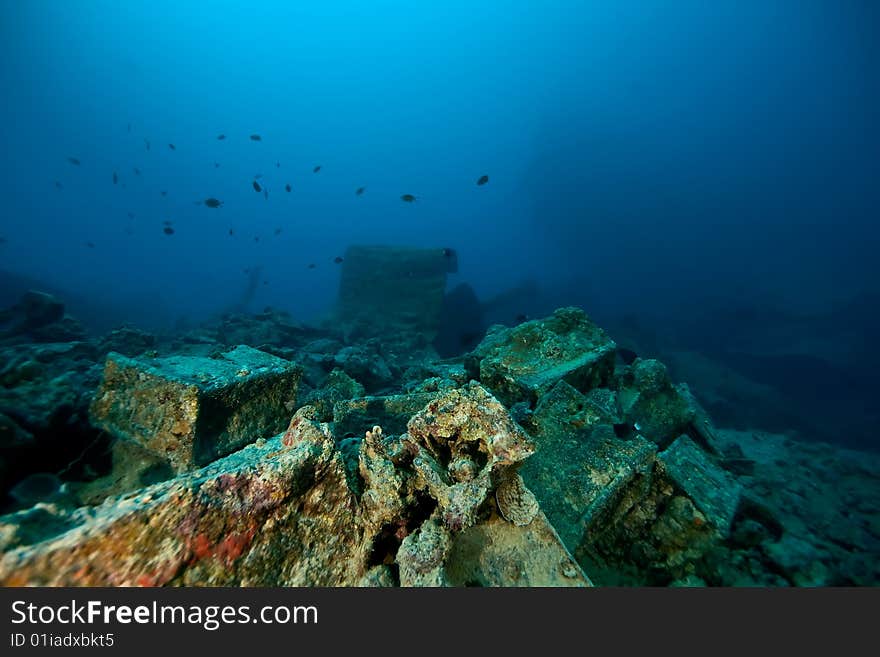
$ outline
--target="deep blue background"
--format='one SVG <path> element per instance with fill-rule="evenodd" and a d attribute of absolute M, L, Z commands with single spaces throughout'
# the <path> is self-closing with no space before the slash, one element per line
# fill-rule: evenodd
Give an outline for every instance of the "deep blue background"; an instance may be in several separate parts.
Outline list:
<path fill-rule="evenodd" d="M 866 323 L 853 326 L 861 350 L 873 316 L 862 301 L 878 289 L 878 85 L 878 5 L 872 2 L 630 0 L 626 1 L 348 2 L 2 1 L 0 45 L 2 194 L 0 269 L 35 277 L 112 308 L 104 319 L 162 329 L 183 315 L 194 321 L 234 304 L 246 283 L 244 268 L 262 266 L 263 279 L 254 307 L 272 304 L 308 321 L 327 311 L 334 301 L 339 271 L 331 260 L 353 242 L 455 247 L 461 267 L 451 284 L 467 280 L 484 299 L 531 278 L 543 289 L 547 307 L 578 303 L 601 321 L 632 314 L 671 324 L 716 309 L 750 307 L 754 324 L 767 312 L 819 314 L 829 321 L 855 298 Z M 250 187 L 258 172 L 269 189 L 268 201 Z M 194 203 L 211 195 L 225 201 L 217 211 Z M 725 334 L 720 319 L 700 332 Z M 174 236 L 162 234 L 164 220 L 173 221 Z M 413 205 L 398 200 L 406 192 L 419 198 Z M 491 183 L 478 188 L 474 181 L 485 172 Z"/>

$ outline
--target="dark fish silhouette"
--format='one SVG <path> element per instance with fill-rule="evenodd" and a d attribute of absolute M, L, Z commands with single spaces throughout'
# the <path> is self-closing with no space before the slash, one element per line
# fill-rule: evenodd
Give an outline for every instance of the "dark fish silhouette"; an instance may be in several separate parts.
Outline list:
<path fill-rule="evenodd" d="M 128 212 L 127 215 L 129 219 L 133 219 L 135 218 L 135 214 L 131 212 Z"/>
<path fill-rule="evenodd" d="M 219 168 L 220 166 L 221 165 L 217 162 L 214 163 L 214 168 Z"/>
<path fill-rule="evenodd" d="M 415 196 L 411 194 L 404 194 L 400 197 L 403 202 L 411 203 L 417 200 Z"/>
<path fill-rule="evenodd" d="M 254 240 L 255 242 L 259 242 L 260 240 L 260 236 L 254 236 Z"/>
<path fill-rule="evenodd" d="M 93 242 L 89 241 L 90 242 L 86 242 L 86 246 L 89 248 L 95 248 L 95 244 Z"/>
<path fill-rule="evenodd" d="M 218 208 L 222 206 L 223 202 L 215 198 L 211 197 L 206 199 L 202 202 L 196 202 L 199 203 L 204 203 L 207 207 L 212 208 Z"/>
<path fill-rule="evenodd" d="M 638 356 L 634 351 L 626 348 L 618 347 L 617 352 L 618 354 L 626 365 L 631 365 Z"/>
<path fill-rule="evenodd" d="M 77 158 L 73 157 L 68 157 L 67 159 L 70 163 L 74 165 L 79 166 L 81 165 L 81 161 Z"/>
<path fill-rule="evenodd" d="M 365 191 L 365 187 L 359 187 L 355 192 L 356 195 L 358 196 L 363 195 L 364 191 Z"/>
<path fill-rule="evenodd" d="M 55 181 L 54 184 L 55 188 L 60 190 L 64 188 L 63 187 L 62 183 L 59 182 L 61 181 Z"/>
<path fill-rule="evenodd" d="M 280 166 L 280 162 L 276 162 L 276 168 L 280 168 L 281 164 Z"/>
<path fill-rule="evenodd" d="M 226 135 L 224 134 L 220 134 L 217 136 L 217 140 L 224 140 L 226 139 Z"/>
<path fill-rule="evenodd" d="M 234 229 L 232 228 L 230 228 L 228 232 L 229 236 L 234 236 Z"/>
<path fill-rule="evenodd" d="M 55 475 L 51 473 L 36 473 L 27 476 L 9 490 L 8 495 L 21 504 L 32 505 L 52 498 L 62 492 L 63 482 Z"/>
<path fill-rule="evenodd" d="M 151 149 L 151 145 L 150 141 L 146 138 L 144 138 L 144 141 L 147 152 L 148 151 Z"/>
<path fill-rule="evenodd" d="M 313 173 L 316 173 L 320 171 L 321 169 L 321 165 L 318 165 L 313 168 Z"/>
<path fill-rule="evenodd" d="M 441 250 L 442 255 L 447 258 L 451 258 L 456 256 L 456 254 L 455 250 L 447 247 L 446 247 Z"/>
<path fill-rule="evenodd" d="M 277 236 L 281 234 L 282 230 L 282 228 L 280 227 L 276 227 L 274 230 L 274 235 Z"/>
<path fill-rule="evenodd" d="M 268 200 L 268 196 L 269 196 L 267 187 L 263 189 L 263 194 L 265 199 Z"/>
<path fill-rule="evenodd" d="M 485 185 L 489 180 L 489 176 L 487 175 L 483 175 L 477 180 L 476 184 L 479 186 Z"/>
<path fill-rule="evenodd" d="M 256 179 L 252 183 L 252 185 L 254 189 L 258 193 L 262 191 L 262 188 Z"/>
<path fill-rule="evenodd" d="M 524 314 L 520 314 L 516 315 L 515 320 L 518 323 L 522 323 L 528 320 L 529 319 L 528 315 Z"/>
<path fill-rule="evenodd" d="M 288 193 L 292 191 L 292 188 L 290 184 L 289 183 L 285 185 L 285 189 Z"/>
<path fill-rule="evenodd" d="M 140 176 L 141 174 L 140 168 L 134 167 L 133 170 L 135 174 L 136 175 Z"/>
<path fill-rule="evenodd" d="M 314 263 L 310 263 L 307 268 L 310 269 L 314 269 L 316 268 L 316 264 Z"/>
<path fill-rule="evenodd" d="M 167 191 L 163 190 L 159 193 L 164 197 L 167 197 Z"/>
<path fill-rule="evenodd" d="M 175 233 L 174 229 L 169 225 L 167 225 L 163 227 L 163 233 L 166 235 L 171 235 Z"/>
<path fill-rule="evenodd" d="M 118 174 L 115 172 L 113 172 L 112 178 L 114 186 L 115 185 L 118 183 Z"/>
<path fill-rule="evenodd" d="M 344 258 L 340 256 L 338 256 L 334 258 L 333 262 L 337 264 L 341 264 L 344 260 Z"/>
<path fill-rule="evenodd" d="M 260 135 L 258 134 L 251 134 L 249 138 L 253 141 L 261 141 L 262 139 Z"/>
<path fill-rule="evenodd" d="M 169 143 L 168 145 L 171 150 L 176 150 L 176 146 L 172 143 Z"/>

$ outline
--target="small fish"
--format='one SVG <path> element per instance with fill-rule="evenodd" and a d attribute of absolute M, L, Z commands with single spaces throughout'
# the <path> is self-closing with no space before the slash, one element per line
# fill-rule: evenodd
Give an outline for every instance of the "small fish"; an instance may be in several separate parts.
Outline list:
<path fill-rule="evenodd" d="M 145 147 L 148 152 L 151 148 L 151 143 L 149 139 L 145 138 L 144 139 Z"/>
<path fill-rule="evenodd" d="M 268 189 L 266 188 L 263 189 L 263 190 L 264 197 L 267 201 L 269 196 L 268 192 Z"/>
<path fill-rule="evenodd" d="M 516 314 L 515 321 L 518 323 L 522 323 L 528 320 L 529 319 L 528 315 L 522 313 L 517 315 Z"/>
<path fill-rule="evenodd" d="M 212 208 L 218 208 L 222 206 L 223 202 L 215 198 L 211 197 L 206 199 L 202 202 L 197 203 L 204 203 L 207 207 Z"/>
<path fill-rule="evenodd" d="M 254 236 L 254 240 L 255 242 L 259 242 L 260 240 L 260 236 L 256 235 L 258 236 Z"/>
<path fill-rule="evenodd" d="M 54 183 L 55 188 L 60 190 L 63 189 L 63 186 L 61 182 L 56 180 Z"/>
<path fill-rule="evenodd" d="M 128 212 L 127 215 L 129 219 L 133 219 L 135 218 L 135 214 L 132 212 Z"/>
<path fill-rule="evenodd" d="M 292 188 L 290 184 L 288 182 L 285 186 L 285 189 L 288 193 L 292 191 Z"/>
<path fill-rule="evenodd" d="M 276 162 L 276 168 L 280 168 L 281 164 L 280 166 L 280 162 Z"/>
<path fill-rule="evenodd" d="M 214 166 L 215 169 L 220 167 L 220 165 L 217 161 L 216 163 L 215 161 Z"/>
<path fill-rule="evenodd" d="M 267 280 L 263 280 L 262 283 L 264 286 L 269 284 L 269 281 Z"/>
<path fill-rule="evenodd" d="M 95 244 L 93 242 L 89 241 L 90 242 L 86 242 L 86 246 L 89 248 L 95 248 Z"/>
<path fill-rule="evenodd" d="M 281 234 L 282 230 L 282 228 L 280 227 L 276 227 L 274 230 L 274 235 L 277 236 Z"/>
<path fill-rule="evenodd" d="M 489 176 L 487 175 L 483 175 L 477 180 L 476 184 L 479 186 L 485 185 L 489 180 Z"/>
<path fill-rule="evenodd" d="M 441 250 L 441 254 L 445 257 L 447 258 L 451 258 L 456 256 L 456 254 L 455 250 L 447 247 Z"/>
<path fill-rule="evenodd" d="M 315 263 L 311 263 L 306 267 L 309 269 L 314 269 L 316 268 L 316 264 Z"/>
<path fill-rule="evenodd" d="M 258 134 L 251 134 L 249 138 L 253 141 L 261 141 L 262 139 L 260 135 Z"/>
<path fill-rule="evenodd" d="M 252 185 L 254 189 L 258 193 L 262 191 L 262 188 L 256 179 L 252 183 Z"/>
<path fill-rule="evenodd" d="M 344 258 L 340 256 L 338 256 L 334 258 L 333 262 L 336 264 L 341 264 L 344 260 Z"/>
<path fill-rule="evenodd" d="M 69 157 L 68 156 L 67 161 L 76 166 L 80 166 L 81 165 L 81 161 L 77 158 L 73 157 Z"/>
<path fill-rule="evenodd" d="M 7 239 L 4 237 L 0 237 L 0 245 L 3 245 L 7 243 Z"/>
<path fill-rule="evenodd" d="M 415 196 L 411 194 L 404 194 L 400 197 L 402 201 L 409 203 L 415 202 L 417 200 Z"/>
<path fill-rule="evenodd" d="M 133 170 L 135 174 L 135 175 L 140 176 L 141 174 L 140 168 L 134 167 Z"/>
<path fill-rule="evenodd" d="M 217 140 L 224 140 L 226 139 L 226 135 L 224 134 L 220 134 L 217 136 Z"/>
<path fill-rule="evenodd" d="M 162 197 L 167 197 L 167 191 L 163 190 L 160 193 Z"/>
<path fill-rule="evenodd" d="M 169 225 L 167 225 L 163 227 L 163 233 L 166 235 L 171 235 L 175 233 L 174 229 Z"/>
<path fill-rule="evenodd" d="M 232 228 L 231 227 L 228 231 L 228 235 L 230 236 L 234 236 L 234 229 Z"/>
<path fill-rule="evenodd" d="M 313 173 L 316 173 L 320 171 L 322 167 L 320 166 L 322 165 L 318 165 L 313 168 Z"/>
<path fill-rule="evenodd" d="M 115 186 L 118 182 L 118 174 L 115 172 L 113 172 L 112 177 L 113 183 Z"/>
<path fill-rule="evenodd" d="M 363 195 L 364 191 L 365 191 L 365 187 L 359 187 L 355 192 L 356 195 L 359 196 Z"/>
<path fill-rule="evenodd" d="M 168 145 L 171 150 L 176 150 L 176 146 L 172 143 L 169 143 Z"/>

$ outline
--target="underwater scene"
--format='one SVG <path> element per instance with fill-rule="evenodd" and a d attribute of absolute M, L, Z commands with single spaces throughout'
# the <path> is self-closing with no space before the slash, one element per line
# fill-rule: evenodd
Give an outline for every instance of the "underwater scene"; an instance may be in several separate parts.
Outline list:
<path fill-rule="evenodd" d="M 0 586 L 614 586 L 755 587 L 875 586 L 880 584 L 880 259 L 880 123 L 880 4 L 856 1 L 534 0 L 181 2 L 166 0 L 0 0 L 0 137 L 3 147 L 0 225 Z"/>

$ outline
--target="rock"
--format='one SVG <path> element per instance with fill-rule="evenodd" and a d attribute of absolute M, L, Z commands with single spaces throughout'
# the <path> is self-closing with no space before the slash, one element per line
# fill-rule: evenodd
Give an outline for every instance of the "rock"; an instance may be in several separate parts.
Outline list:
<path fill-rule="evenodd" d="M 637 431 L 663 448 L 689 428 L 695 417 L 695 408 L 690 405 L 680 390 L 671 383 L 665 366 L 659 361 L 652 359 L 637 359 L 629 369 L 629 375 L 625 377 L 618 394 L 624 419 L 634 425 L 639 425 Z"/>
<path fill-rule="evenodd" d="M 410 419 L 436 397 L 436 393 L 415 393 L 399 395 L 359 397 L 337 401 L 333 407 L 332 417 L 336 434 L 341 436 L 362 435 L 364 428 L 379 425 L 389 434 L 400 434 L 405 432 Z"/>
<path fill-rule="evenodd" d="M 614 369 L 615 343 L 578 308 L 564 308 L 557 310 L 550 318 L 525 322 L 512 328 L 497 325 L 490 328 L 486 336 L 473 352 L 472 359 L 478 364 L 479 380 L 508 406 L 524 400 L 532 404 L 562 379 L 582 392 L 603 385 L 610 377 Z"/>
<path fill-rule="evenodd" d="M 482 306 L 472 287 L 466 283 L 460 283 L 444 295 L 439 320 L 438 333 L 433 342 L 433 346 L 441 357 L 448 358 L 468 352 L 476 346 L 482 338 L 485 330 Z"/>
<path fill-rule="evenodd" d="M 315 406 L 322 421 L 333 421 L 334 404 L 341 401 L 364 396 L 365 392 L 364 386 L 359 383 L 343 371 L 339 369 L 333 369 L 325 380 L 321 388 L 310 392 L 303 399 L 303 405 Z M 358 430 L 363 426 L 377 423 L 368 421 L 359 425 Z M 296 410 L 290 407 L 290 411 Z"/>
<path fill-rule="evenodd" d="M 688 437 L 682 435 L 658 456 L 670 480 L 689 497 L 706 517 L 707 521 L 725 538 L 729 535 L 732 522 L 739 505 L 742 487 L 731 474 L 722 469 Z"/>
<path fill-rule="evenodd" d="M 639 437 L 623 442 L 596 430 L 602 423 L 602 418 L 587 401 L 586 397 L 566 382 L 560 381 L 540 402 L 530 422 L 535 428 L 531 436 L 537 448 L 535 455 L 525 462 L 520 471 L 527 486 L 534 492 L 542 509 L 568 549 L 575 554 L 593 540 L 593 534 L 600 534 L 616 521 L 615 516 L 638 502 L 646 494 L 654 464 L 656 446 Z"/>
<path fill-rule="evenodd" d="M 53 296 L 49 294 L 29 289 L 16 304 L 0 313 L 0 338 L 5 339 L 27 334 L 51 324 L 61 321 L 64 316 L 64 304 Z"/>
<path fill-rule="evenodd" d="M 686 415 L 691 415 L 693 419 L 687 431 L 688 435 L 703 449 L 709 453 L 718 456 L 720 452 L 718 432 L 710 416 L 693 394 L 687 384 L 681 383 L 677 388 L 679 394 L 687 405 Z M 732 466 L 748 467 L 741 463 Z"/>
<path fill-rule="evenodd" d="M 253 443 L 198 470 L 179 473 L 173 478 L 103 502 L 99 507 L 66 510 L 38 505 L 34 510 L 0 517 L 0 585 L 145 586 L 167 585 L 238 586 L 307 586 L 470 585 L 587 586 L 591 584 L 539 510 L 525 527 L 503 519 L 495 504 L 496 482 L 510 480 L 513 468 L 531 453 L 531 445 L 500 404 L 483 388 L 474 384 L 463 390 L 441 394 L 411 419 L 405 436 L 386 436 L 378 426 L 366 432 L 360 448 L 360 469 L 365 487 L 361 496 L 350 490 L 331 424 L 319 422 L 314 407 L 299 408 L 283 435 Z M 463 457 L 475 461 L 476 468 L 455 478 L 444 466 L 447 453 L 453 463 Z"/>
<path fill-rule="evenodd" d="M 473 383 L 466 387 L 440 394 L 408 422 L 406 434 L 402 438 L 404 445 L 413 456 L 413 467 L 419 479 L 418 487 L 426 489 L 437 502 L 444 525 L 456 532 L 473 524 L 476 512 L 488 494 L 507 475 L 509 467 L 532 455 L 534 448 L 532 442 L 499 402 L 480 385 Z"/>
<path fill-rule="evenodd" d="M 323 586 L 356 584 L 364 572 L 361 540 L 353 498 L 346 485 L 341 463 L 325 442 L 303 441 L 285 449 L 277 437 L 258 445 L 253 444 L 198 471 L 187 473 L 93 509 L 83 508 L 67 514 L 49 531 L 30 536 L 31 543 L 6 551 L 0 558 L 0 583 L 5 586 L 148 586 L 167 585 L 238 586 Z M 18 515 L 0 518 L 0 536 L 21 525 Z"/>
<path fill-rule="evenodd" d="M 495 491 L 496 502 L 500 513 L 504 519 L 518 526 L 528 526 L 540 510 L 536 497 L 525 485 L 520 475 L 513 473 L 499 483 Z"/>
<path fill-rule="evenodd" d="M 485 519 L 455 536 L 449 550 L 444 568 L 445 579 L 449 585 L 458 587 L 469 586 L 494 587 L 508 586 L 529 587 L 577 587 L 592 586 L 592 582 L 572 556 L 563 546 L 554 529 L 542 512 L 538 512 L 527 526 L 517 526 L 494 513 Z"/>
<path fill-rule="evenodd" d="M 17 424 L 13 419 L 0 412 L 0 455 L 5 450 L 14 448 L 29 447 L 35 446 L 35 440 L 32 434 Z"/>
<path fill-rule="evenodd" d="M 239 313 L 231 313 L 224 315 L 217 323 L 202 328 L 213 332 L 219 342 L 228 346 L 245 344 L 250 346 L 267 345 L 273 347 L 284 347 L 299 348 L 318 337 L 316 330 L 295 322 L 287 312 L 267 308 L 261 313 L 252 315 Z"/>
<path fill-rule="evenodd" d="M 156 343 L 155 335 L 130 327 L 119 327 L 106 335 L 99 341 L 99 349 L 102 354 L 114 352 L 130 357 L 138 356 L 154 348 Z"/>
<path fill-rule="evenodd" d="M 356 380 L 362 382 L 369 391 L 376 391 L 385 388 L 392 383 L 394 376 L 390 367 L 379 351 L 379 345 L 375 341 L 369 344 L 345 347 L 336 353 L 334 364 Z"/>
<path fill-rule="evenodd" d="M 87 331 L 79 321 L 70 315 L 65 314 L 61 319 L 52 323 L 32 329 L 28 333 L 29 341 L 40 343 L 52 343 L 77 342 L 85 340 L 87 336 Z"/>
<path fill-rule="evenodd" d="M 785 534 L 779 541 L 764 543 L 765 553 L 794 584 L 800 586 L 824 586 L 828 584 L 828 570 L 822 562 L 822 554 L 815 545 L 790 534 Z"/>
<path fill-rule="evenodd" d="M 381 335 L 383 344 L 393 345 L 401 357 L 431 349 L 431 344 L 438 332 L 447 274 L 457 269 L 457 260 L 453 251 L 441 248 L 423 249 L 377 246 L 350 246 L 344 256 L 334 324 L 342 327 L 347 343 Z M 367 384 L 366 380 L 353 376 Z"/>
<path fill-rule="evenodd" d="M 289 415 L 288 405 L 295 402 L 301 370 L 294 364 L 242 345 L 215 358 L 183 356 L 133 359 L 112 353 L 107 358 L 102 381 L 89 411 L 95 424 L 117 437 L 135 441 L 168 460 L 176 471 L 181 471 L 202 465 L 229 453 L 258 438 L 273 435 L 282 430 Z"/>

